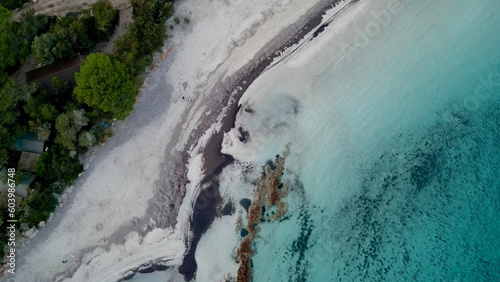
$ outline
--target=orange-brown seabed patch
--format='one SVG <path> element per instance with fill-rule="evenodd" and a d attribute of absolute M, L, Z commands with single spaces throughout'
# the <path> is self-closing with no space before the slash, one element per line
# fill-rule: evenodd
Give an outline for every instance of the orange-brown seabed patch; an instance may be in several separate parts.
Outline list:
<path fill-rule="evenodd" d="M 283 185 L 281 181 L 284 169 L 285 160 L 288 155 L 289 149 L 287 145 L 282 155 L 278 157 L 272 165 L 266 164 L 263 172 L 259 179 L 259 181 L 255 188 L 254 194 L 254 198 L 248 212 L 246 228 L 249 234 L 241 240 L 236 256 L 239 262 L 239 266 L 237 274 L 237 282 L 247 282 L 251 280 L 252 273 L 251 264 L 251 258 L 254 253 L 252 246 L 255 236 L 259 229 L 258 226 L 261 222 L 263 208 L 268 211 L 272 208 L 277 208 L 276 212 L 270 219 L 276 221 L 280 220 L 287 211 L 287 206 L 283 199 L 288 195 L 289 185 L 287 180 Z"/>

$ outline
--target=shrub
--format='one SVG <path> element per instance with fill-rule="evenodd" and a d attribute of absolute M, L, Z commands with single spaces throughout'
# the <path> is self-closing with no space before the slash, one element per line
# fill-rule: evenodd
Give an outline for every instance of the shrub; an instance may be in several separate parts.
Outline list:
<path fill-rule="evenodd" d="M 117 9 L 113 8 L 109 0 L 100 0 L 93 4 L 91 10 L 95 21 L 95 25 L 101 39 L 104 39 L 112 35 L 119 20 L 119 14 Z"/>
<path fill-rule="evenodd" d="M 22 7 L 25 3 L 29 2 L 29 0 L 1 0 L 0 3 L 0 5 L 10 10 L 13 10 Z"/>
<path fill-rule="evenodd" d="M 21 223 L 26 223 L 30 226 L 34 226 L 39 222 L 47 220 L 51 212 L 53 212 L 57 204 L 57 199 L 54 197 L 52 189 L 49 187 L 45 187 L 40 183 L 35 183 L 34 188 L 29 191 L 28 197 L 21 202 L 20 207 L 20 211 L 21 215 L 19 221 Z"/>
<path fill-rule="evenodd" d="M 134 22 L 129 25 L 125 34 L 116 40 L 113 52 L 118 59 L 127 64 L 130 69 L 132 74 L 136 75 L 143 71 L 146 66 L 151 63 L 153 52 L 158 51 L 167 37 L 166 30 L 165 20 L 173 15 L 173 6 L 171 2 L 156 0 L 149 1 L 139 0 L 132 0 Z"/>
<path fill-rule="evenodd" d="M 48 181 L 60 181 L 66 183 L 72 183 L 83 170 L 83 166 L 79 162 L 78 158 L 70 156 L 70 151 L 59 144 L 55 144 L 50 147 L 48 151 L 43 153 L 35 166 L 36 175 Z"/>

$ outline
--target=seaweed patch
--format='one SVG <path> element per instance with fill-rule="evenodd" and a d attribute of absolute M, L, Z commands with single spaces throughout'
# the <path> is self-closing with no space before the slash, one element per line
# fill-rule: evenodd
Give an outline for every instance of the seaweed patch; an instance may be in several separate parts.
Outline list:
<path fill-rule="evenodd" d="M 288 155 L 289 149 L 287 145 L 282 155 L 278 155 L 274 162 L 268 163 L 264 166 L 263 171 L 255 188 L 254 193 L 254 198 L 248 209 L 246 224 L 244 227 L 240 218 L 238 221 L 240 232 L 242 239 L 238 248 L 235 256 L 239 264 L 237 275 L 237 280 L 242 282 L 251 281 L 252 273 L 252 257 L 254 253 L 252 246 L 256 235 L 259 230 L 259 225 L 261 222 L 274 221 L 280 221 L 287 211 L 287 205 L 284 199 L 288 194 L 290 184 L 287 180 L 282 184 L 282 177 L 285 165 L 285 159 Z"/>

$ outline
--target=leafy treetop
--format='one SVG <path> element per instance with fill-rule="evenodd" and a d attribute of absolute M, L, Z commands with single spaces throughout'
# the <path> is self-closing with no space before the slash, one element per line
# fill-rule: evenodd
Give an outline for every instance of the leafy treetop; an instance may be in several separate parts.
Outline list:
<path fill-rule="evenodd" d="M 106 54 L 102 53 L 94 53 L 87 57 L 79 72 L 75 76 L 77 84 L 74 90 L 76 96 L 79 101 L 103 112 L 112 114 L 115 118 L 124 119 L 129 113 L 133 107 L 138 89 L 135 79 L 130 75 L 126 65 Z"/>

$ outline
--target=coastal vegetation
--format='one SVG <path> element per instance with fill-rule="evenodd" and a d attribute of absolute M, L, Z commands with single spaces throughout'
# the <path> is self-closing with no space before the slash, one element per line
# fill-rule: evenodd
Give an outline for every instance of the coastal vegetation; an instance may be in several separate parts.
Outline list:
<path fill-rule="evenodd" d="M 0 6 L 4 7 L 10 10 L 13 10 L 21 7 L 26 3 L 30 1 L 28 0 L 1 0 L 0 2 Z"/>
<path fill-rule="evenodd" d="M 58 19 L 56 23 L 52 25 L 49 31 L 34 38 L 32 46 L 33 53 L 38 63 L 45 65 L 49 65 L 59 60 L 73 56 L 76 52 L 85 52 L 92 48 L 99 42 L 107 40 L 113 33 L 119 20 L 118 11 L 112 7 L 110 1 L 100 0 L 93 5 L 89 10 L 82 11 L 80 15 L 69 14 Z"/>
<path fill-rule="evenodd" d="M 21 21 L 17 22 L 11 21 L 11 12 L 0 5 L 0 109 L 0 136 L 2 141 L 0 144 L 0 162 L 2 162 L 8 157 L 8 150 L 12 149 L 13 143 L 13 137 L 23 133 L 27 129 L 24 125 L 22 111 L 22 100 L 26 98 L 26 93 L 30 91 L 28 86 L 22 87 L 16 83 L 9 77 L 25 60 L 30 53 L 30 48 L 31 42 L 35 36 L 48 30 L 48 26 L 55 20 L 55 18 L 43 15 L 34 15 L 34 11 L 30 10 L 21 15 Z"/>
<path fill-rule="evenodd" d="M 46 150 L 41 154 L 33 169 L 36 179 L 30 186 L 27 196 L 21 203 L 15 214 L 22 232 L 47 220 L 58 203 L 58 197 L 66 187 L 72 184 L 83 170 L 80 158 L 89 148 L 106 140 L 112 133 L 109 125 L 115 119 L 125 119 L 133 108 L 141 81 L 141 75 L 146 67 L 152 63 L 153 53 L 159 50 L 167 37 L 165 21 L 174 14 L 172 1 L 158 0 L 131 0 L 133 20 L 126 28 L 125 33 L 114 42 L 113 52 L 109 54 L 92 52 L 97 44 L 109 40 L 119 21 L 119 13 L 108 0 L 100 0 L 86 10 L 58 17 L 36 14 L 32 9 L 23 13 L 18 21 L 13 21 L 10 10 L 15 9 L 25 2 L 12 0 L 5 8 L 0 6 L 0 159 L 1 167 L 16 167 L 19 160 L 19 152 L 14 151 L 14 139 L 28 132 L 34 132 L 40 141 L 44 141 Z M 31 55 L 40 66 L 49 66 L 80 56 L 84 59 L 80 69 L 74 76 L 75 85 L 53 76 L 49 87 L 38 82 L 26 84 L 14 79 L 13 75 L 18 72 Z M 0 252 L 2 256 L 7 239 L 5 199 L 0 199 Z M 19 176 L 30 173 L 18 171 Z"/>
<path fill-rule="evenodd" d="M 173 7 L 173 1 L 163 1 L 131 0 L 134 21 L 128 26 L 126 33 L 116 40 L 114 46 L 113 55 L 128 66 L 132 75 L 138 75 L 143 71 L 145 67 L 151 64 L 154 52 L 159 51 L 164 41 L 167 37 L 166 30 L 166 20 L 172 16 L 174 12 Z"/>

